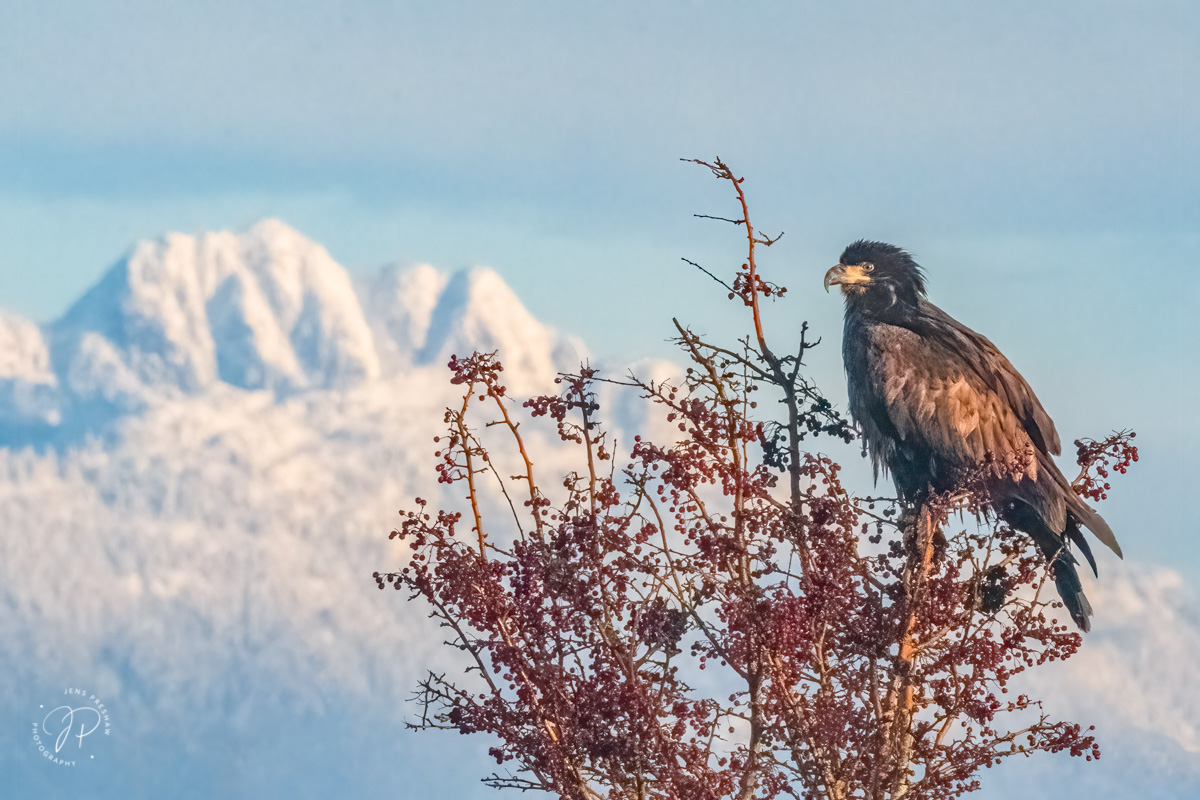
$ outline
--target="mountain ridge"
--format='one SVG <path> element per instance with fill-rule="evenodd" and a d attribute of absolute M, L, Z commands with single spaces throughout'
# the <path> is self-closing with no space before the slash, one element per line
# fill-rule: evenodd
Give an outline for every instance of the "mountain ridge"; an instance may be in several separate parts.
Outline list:
<path fill-rule="evenodd" d="M 0 429 L 53 439 L 56 432 L 96 430 L 114 418 L 137 413 L 172 398 L 201 394 L 223 384 L 245 390 L 266 390 L 280 398 L 304 391 L 340 390 L 404 373 L 477 347 L 500 350 L 512 388 L 521 392 L 548 389 L 557 371 L 577 368 L 583 345 L 536 320 L 494 269 L 477 267 L 446 274 L 427 264 L 385 266 L 376 276 L 355 281 L 325 248 L 277 219 L 264 219 L 243 232 L 170 233 L 137 242 L 58 318 L 41 327 L 10 313 L 0 317 Z"/>

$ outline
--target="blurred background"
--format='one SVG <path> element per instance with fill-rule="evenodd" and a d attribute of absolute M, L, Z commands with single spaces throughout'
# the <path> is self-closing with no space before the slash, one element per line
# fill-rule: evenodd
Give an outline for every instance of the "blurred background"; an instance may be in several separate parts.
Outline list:
<path fill-rule="evenodd" d="M 1105 756 L 1096 765 L 1045 756 L 984 776 L 989 796 L 1191 796 L 1200 791 L 1200 607 L 1193 592 L 1200 555 L 1192 502 L 1197 480 L 1200 202 L 1200 7 L 1188 2 L 966 3 L 669 3 L 65 2 L 6 1 L 0 8 L 0 593 L 8 610 L 0 619 L 0 777 L 12 795 L 127 797 L 363 796 L 375 790 L 440 797 L 491 796 L 475 780 L 490 771 L 484 741 L 404 731 L 408 694 L 422 667 L 444 663 L 437 632 L 395 592 L 378 593 L 370 573 L 402 558 L 386 538 L 399 508 L 432 486 L 430 438 L 440 422 L 444 356 L 467 347 L 498 347 L 511 358 L 512 380 L 533 391 L 583 355 L 610 369 L 669 369 L 671 316 L 727 341 L 745 335 L 745 314 L 681 257 L 728 275 L 743 258 L 736 230 L 692 214 L 732 215 L 730 191 L 682 157 L 723 157 L 745 178 L 756 225 L 783 238 L 760 257 L 767 277 L 790 288 L 766 319 L 772 338 L 787 342 L 806 319 L 825 344 L 809 356 L 816 380 L 841 405 L 840 298 L 820 291 L 821 276 L 853 238 L 878 238 L 910 248 L 928 271 L 931 300 L 994 341 L 1034 386 L 1067 443 L 1081 437 L 1135 428 L 1143 459 L 1100 508 L 1122 542 L 1127 561 L 1101 557 L 1096 626 L 1079 657 L 1037 679 L 1051 711 L 1096 726 Z M 112 731 L 75 767 L 46 763 L 29 726 L 70 686 L 98 695 L 112 714 Z M 865 492 L 873 490 L 855 448 L 827 444 Z M 636 409 L 613 399 L 614 423 L 628 431 L 641 424 Z"/>

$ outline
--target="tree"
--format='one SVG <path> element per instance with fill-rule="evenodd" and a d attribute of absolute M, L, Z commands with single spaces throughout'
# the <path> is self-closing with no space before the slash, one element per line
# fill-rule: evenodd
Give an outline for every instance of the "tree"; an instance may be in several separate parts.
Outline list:
<path fill-rule="evenodd" d="M 760 235 L 751 223 L 743 182 L 720 160 L 700 163 L 733 190 L 748 254 L 730 283 L 707 271 L 749 315 L 752 333 L 732 347 L 709 343 L 676 320 L 677 343 L 690 363 L 679 383 L 609 379 L 586 367 L 560 378 L 561 394 L 516 401 L 507 394 L 495 353 L 450 359 L 451 382 L 463 388 L 463 403 L 446 411 L 447 434 L 438 440 L 438 480 L 465 489 L 466 511 L 433 508 L 419 497 L 392 535 L 411 545 L 411 561 L 399 572 L 375 573 L 378 585 L 408 590 L 444 626 L 468 663 L 464 682 L 431 672 L 419 685 L 420 718 L 410 726 L 491 734 L 500 770 L 485 780 L 495 787 L 542 790 L 567 798 L 845 798 L 951 798 L 977 788 L 979 770 L 1011 756 L 1049 750 L 1094 759 L 1100 752 L 1089 729 L 1053 719 L 1038 700 L 1008 688 L 1023 670 L 1076 653 L 1082 638 L 1057 619 L 1045 561 L 1022 535 L 988 517 L 985 476 L 968 477 L 958 491 L 904 508 L 896 499 L 853 496 L 842 483 L 839 464 L 808 447 L 819 436 L 853 442 L 856 432 L 805 374 L 805 354 L 815 346 L 804 324 L 797 348 L 779 356 L 764 334 L 763 305 L 787 290 L 762 278 L 756 255 L 777 240 Z M 596 386 L 604 380 L 638 393 L 679 430 L 675 442 L 636 439 L 626 458 L 618 459 L 601 418 Z M 1109 471 L 1124 471 L 1137 456 L 1128 432 L 1080 442 L 1077 490 L 1099 500 Z M 548 484 L 536 471 L 521 425 L 544 419 L 578 452 L 579 469 Z M 482 431 L 504 431 L 522 472 L 506 478 Z M 488 481 L 502 492 L 512 515 L 485 519 L 482 498 Z"/>

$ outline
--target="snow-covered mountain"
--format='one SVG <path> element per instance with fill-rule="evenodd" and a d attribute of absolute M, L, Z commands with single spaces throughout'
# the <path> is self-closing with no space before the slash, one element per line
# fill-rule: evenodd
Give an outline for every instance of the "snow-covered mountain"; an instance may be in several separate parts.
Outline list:
<path fill-rule="evenodd" d="M 60 318 L 42 329 L 13 315 L 0 317 L 0 421 L 13 437 L 34 441 L 60 433 L 86 431 L 123 414 L 139 413 L 171 398 L 201 395 L 221 385 L 268 391 L 281 398 L 304 390 L 342 390 L 446 359 L 451 353 L 480 348 L 501 350 L 512 388 L 523 391 L 549 387 L 557 371 L 578 365 L 582 347 L 534 319 L 495 271 L 475 268 L 448 276 L 425 264 L 405 270 L 393 266 L 356 288 L 346 271 L 323 248 L 278 220 L 264 220 L 243 233 L 172 234 L 138 243 Z"/>
<path fill-rule="evenodd" d="M 54 364 L 63 381 L 63 388 L 80 401 L 101 397 L 131 410 L 153 396 L 177 391 L 194 394 L 220 381 L 244 388 L 282 389 L 344 386 L 380 375 L 372 336 L 347 274 L 322 248 L 276 220 L 266 220 L 240 236 L 224 232 L 193 236 L 172 234 L 155 241 L 142 241 L 50 328 Z"/>
<path fill-rule="evenodd" d="M 403 551 L 386 537 L 400 509 L 416 494 L 454 506 L 457 490 L 439 489 L 430 466 L 442 408 L 455 398 L 443 365 L 450 352 L 499 348 L 509 385 L 519 393 L 550 389 L 555 372 L 577 365 L 583 346 L 537 321 L 495 272 L 475 269 L 448 275 L 428 265 L 388 268 L 356 285 L 323 248 L 279 222 L 266 221 L 244 233 L 176 234 L 138 244 L 60 319 L 43 326 L 0 315 L 0 609 L 0 783 L 16 797 L 355 797 L 395 783 L 401 796 L 491 797 L 474 779 L 491 769 L 477 742 L 403 734 L 407 696 L 421 667 L 448 663 L 438 630 L 393 591 L 378 592 L 370 573 L 402 562 Z M 1200 706 L 1200 604 L 1172 570 L 1110 563 L 1088 592 L 1097 610 L 1095 629 L 1079 657 L 1040 672 L 1038 689 L 1050 712 L 1097 725 L 1106 754 L 1098 766 L 1047 758 L 1034 787 L 1025 771 L 1002 772 L 993 796 L 1053 797 L 1090 795 L 1193 796 L 1200 787 Z M 64 772 L 40 758 L 27 730 L 39 707 L 66 687 L 81 687 L 102 696 L 114 715 L 114 733 L 99 763 Z M 578 466 L 576 451 L 557 442 L 550 428 L 522 427 L 539 472 L 554 475 Z M 631 393 L 602 396 L 601 407 L 623 441 L 656 423 Z M 662 361 L 635 365 L 638 374 L 660 380 L 675 369 Z M 1165 776 L 1147 791 L 1145 772 Z"/>

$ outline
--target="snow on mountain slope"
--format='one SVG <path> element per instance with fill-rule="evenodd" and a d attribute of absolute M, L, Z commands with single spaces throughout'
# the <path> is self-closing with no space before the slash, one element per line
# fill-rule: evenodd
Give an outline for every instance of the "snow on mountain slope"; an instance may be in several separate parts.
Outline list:
<path fill-rule="evenodd" d="M 559 371 L 577 368 L 580 362 L 582 346 L 575 340 L 560 339 L 555 332 L 536 321 L 498 274 L 491 270 L 481 268 L 456 273 L 442 292 L 432 314 L 427 335 L 418 358 L 421 363 L 445 363 L 451 354 L 469 352 L 474 349 L 486 351 L 499 350 L 506 370 L 505 376 L 510 388 L 519 393 L 543 390 L 550 386 Z"/>
<path fill-rule="evenodd" d="M 500 350 L 515 390 L 548 390 L 557 371 L 577 367 L 584 351 L 580 343 L 537 322 L 494 270 L 476 269 L 448 276 L 425 264 L 405 270 L 393 266 L 355 288 L 347 272 L 320 246 L 277 220 L 263 220 L 244 233 L 171 234 L 139 242 L 46 331 L 47 347 L 36 327 L 11 321 L 0 326 L 0 344 L 7 344 L 0 368 L 0 381 L 16 370 L 48 386 L 58 383 L 63 414 L 76 431 L 92 430 L 91 419 L 103 422 L 185 396 L 199 396 L 222 385 L 269 390 L 281 398 L 302 391 L 347 388 L 446 360 L 452 352 L 466 353 L 476 347 Z M 55 405 L 40 394 L 33 405 Z M 9 408 L 17 405 L 16 394 L 9 390 Z"/>
<path fill-rule="evenodd" d="M 238 678 L 254 682 L 257 691 L 295 698 L 326 682 L 340 681 L 366 692 L 379 657 L 396 652 L 405 633 L 395 620 L 404 605 L 382 601 L 370 573 L 398 556 L 385 533 L 411 489 L 433 490 L 417 469 L 441 409 L 428 392 L 410 402 L 396 402 L 396 386 L 346 397 L 330 393 L 278 404 L 266 393 L 227 392 L 166 403 L 124 423 L 119 441 L 44 456 L 0 450 L 0 513 L 7 534 L 3 540 L 3 602 L 18 613 L 3 615 L 4 641 L 22 643 L 31 665 L 83 664 L 113 697 L 143 691 L 200 706 L 226 694 L 231 670 L 254 653 L 254 668 Z"/>
<path fill-rule="evenodd" d="M 373 279 L 360 283 L 360 296 L 374 335 L 384 372 L 393 373 L 413 366 L 425 342 L 434 311 L 439 299 L 449 280 L 448 276 L 427 264 L 420 264 L 407 269 L 395 264 L 386 267 Z"/>
<path fill-rule="evenodd" d="M 0 378 L 19 379 L 33 383 L 52 383 L 54 378 L 50 370 L 49 352 L 39 328 L 30 321 L 15 315 L 0 312 Z"/>
<path fill-rule="evenodd" d="M 21 425 L 51 426 L 57 424 L 61 417 L 59 409 L 56 379 L 50 368 L 49 351 L 39 328 L 31 322 L 18 316 L 0 312 L 0 440 L 4 439 L 4 429 Z"/>
<path fill-rule="evenodd" d="M 51 326 L 55 365 L 68 388 L 79 398 L 128 396 L 143 401 L 176 391 L 193 394 L 220 381 L 241 387 L 283 389 L 345 386 L 379 377 L 379 364 L 372 337 L 347 273 L 319 246 L 280 222 L 265 219 L 240 236 L 224 232 L 194 236 L 175 234 L 139 243 L 62 317 Z"/>

